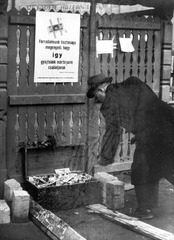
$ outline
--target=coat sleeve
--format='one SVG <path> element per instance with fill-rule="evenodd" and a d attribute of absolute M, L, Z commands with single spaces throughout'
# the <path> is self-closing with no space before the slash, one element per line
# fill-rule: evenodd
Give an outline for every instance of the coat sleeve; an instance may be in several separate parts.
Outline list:
<path fill-rule="evenodd" d="M 102 107 L 101 112 L 103 115 L 105 119 L 105 133 L 102 140 L 101 147 L 101 160 L 100 164 L 103 165 L 107 165 L 113 163 L 115 154 L 118 146 L 119 145 L 120 137 L 121 130 L 119 122 L 119 115 L 116 110 L 115 112 L 111 101 L 107 101 Z"/>

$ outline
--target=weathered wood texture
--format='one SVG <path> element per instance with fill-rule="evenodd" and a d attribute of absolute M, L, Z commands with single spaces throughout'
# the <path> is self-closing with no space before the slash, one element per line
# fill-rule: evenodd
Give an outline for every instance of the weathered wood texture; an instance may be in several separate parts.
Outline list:
<path fill-rule="evenodd" d="M 126 161 L 122 162 L 116 162 L 112 164 L 106 165 L 108 166 L 95 165 L 94 168 L 94 173 L 101 172 L 111 173 L 124 171 L 128 171 L 132 168 L 131 167 L 132 162 L 130 161 Z"/>
<path fill-rule="evenodd" d="M 160 32 L 161 20 L 157 17 L 151 16 L 147 17 L 134 14 L 110 15 L 104 14 L 103 16 L 96 14 L 95 21 L 97 26 L 96 31 L 96 35 L 99 40 L 110 40 L 114 37 L 114 43 L 117 43 L 117 49 L 113 51 L 113 59 L 111 54 L 103 54 L 98 56 L 95 60 L 94 70 L 93 73 L 97 74 L 102 72 L 107 76 L 113 76 L 113 82 L 122 82 L 131 75 L 137 76 L 144 82 L 148 84 L 159 97 L 160 85 L 160 74 L 161 42 L 161 30 Z M 95 164 L 97 164 L 97 156 L 99 155 L 101 144 L 101 140 L 104 133 L 105 123 L 103 118 L 99 110 L 100 108 L 100 104 L 95 104 L 93 99 L 89 101 L 89 134 L 88 147 L 90 150 L 88 169 L 89 173 Z M 130 142 L 133 134 L 125 134 L 125 130 L 122 129 L 119 148 L 117 150 L 115 157 L 114 169 L 117 170 L 115 163 L 125 162 L 125 168 L 127 168 L 127 162 L 132 161 L 135 145 L 131 145 Z M 131 53 L 125 53 L 120 50 L 119 37 L 131 37 L 135 51 Z M 95 41 L 96 37 L 93 41 Z"/>
<path fill-rule="evenodd" d="M 52 212 L 43 208 L 36 202 L 32 200 L 31 199 L 30 210 L 30 217 L 35 224 L 51 238 L 49 239 L 57 240 L 61 239 L 68 240 L 86 240 L 82 236 L 73 229 L 66 223 Z"/>
<path fill-rule="evenodd" d="M 85 94 L 65 94 L 67 95 L 59 94 L 51 94 L 47 95 L 30 95 L 10 96 L 9 99 L 9 104 L 12 105 L 20 105 L 18 106 L 25 105 L 41 105 L 48 104 L 46 105 L 71 104 L 71 103 L 78 104 L 85 103 Z"/>
<path fill-rule="evenodd" d="M 101 202 L 101 186 L 99 181 L 93 178 L 89 182 L 70 184 L 59 186 L 49 186 L 42 188 L 36 187 L 33 183 L 29 181 L 29 176 L 37 175 L 41 175 L 53 173 L 55 169 L 59 169 L 63 166 L 70 168 L 70 170 L 80 170 L 84 167 L 82 166 L 83 152 L 83 146 L 61 146 L 53 149 L 49 149 L 25 148 L 25 177 L 27 181 L 26 189 L 33 198 L 43 207 L 47 209 L 56 211 L 66 209 L 70 209 L 88 205 L 88 204 L 99 203 Z"/>
<path fill-rule="evenodd" d="M 7 31 L 8 23 L 8 18 L 6 15 L 0 14 L 0 147 L 0 194 L 0 198 L 3 198 L 3 184 L 4 182 L 7 178 L 6 155 L 6 137 L 7 137 L 6 133 L 7 121 L 6 122 L 7 116 L 7 49 L 8 35 Z"/>
<path fill-rule="evenodd" d="M 10 177 L 14 177 L 21 181 L 22 175 L 22 158 L 18 155 L 17 147 L 20 142 L 33 142 L 44 139 L 48 135 L 54 136 L 58 146 L 70 145 L 80 146 L 86 143 L 87 128 L 86 125 L 86 108 L 87 108 L 85 95 L 87 86 L 86 80 L 88 77 L 88 28 L 89 14 L 84 14 L 81 18 L 80 46 L 79 67 L 79 78 L 77 83 L 66 83 L 38 84 L 34 83 L 34 52 L 35 48 L 34 44 L 35 40 L 35 10 L 31 11 L 29 15 L 25 9 L 23 9 L 19 12 L 15 9 L 13 9 L 8 13 L 9 17 L 9 36 L 8 77 L 8 95 L 9 99 L 8 118 L 8 169 Z M 85 165 L 83 156 L 80 165 L 83 169 Z M 69 152 L 64 151 L 65 160 L 69 156 Z M 76 155 L 78 155 L 78 148 L 74 148 L 77 150 Z M 57 155 L 58 159 L 62 156 Z"/>
<path fill-rule="evenodd" d="M 169 18 L 168 20 L 164 21 L 163 23 L 162 48 L 161 56 L 162 60 L 161 67 L 161 92 L 161 99 L 165 101 L 165 102 L 169 102 L 170 98 L 170 86 L 171 72 L 172 54 L 172 27 L 173 27 L 172 23 Z"/>
<path fill-rule="evenodd" d="M 72 209 L 84 206 L 86 206 L 90 204 L 100 203 L 101 201 L 101 189 L 100 182 L 94 179 L 89 182 L 83 183 L 79 183 L 68 185 L 57 186 L 53 186 L 42 188 L 38 188 L 31 183 L 27 181 L 27 188 L 29 193 L 34 199 L 36 201 L 43 207 L 49 210 L 56 211 Z"/>
<path fill-rule="evenodd" d="M 90 209 L 96 213 L 101 215 L 102 216 L 107 219 L 123 226 L 131 230 L 139 233 L 146 236 L 152 238 L 150 239 L 163 240 L 172 240 L 174 239 L 174 235 L 171 233 L 161 229 L 154 227 L 149 224 L 143 222 L 135 218 L 133 218 L 119 212 L 110 210 L 104 206 L 99 204 L 94 204 L 96 205 L 90 205 L 89 208 Z"/>
<path fill-rule="evenodd" d="M 159 95 L 160 75 L 160 63 L 161 43 L 160 18 L 151 16 L 146 19 L 144 16 L 128 14 L 124 15 L 106 15 L 101 16 L 95 13 L 95 0 L 91 4 L 90 16 L 86 13 L 81 16 L 80 48 L 79 65 L 79 78 L 77 83 L 68 83 L 36 84 L 33 79 L 34 75 L 34 52 L 35 48 L 34 44 L 35 40 L 35 9 L 28 13 L 24 8 L 20 11 L 13 9 L 8 12 L 9 19 L 8 34 L 8 84 L 7 82 L 9 106 L 8 107 L 7 130 L 7 152 L 8 174 L 10 178 L 15 178 L 19 181 L 23 181 L 23 169 L 22 158 L 18 152 L 18 144 L 21 142 L 34 142 L 39 140 L 43 140 L 46 136 L 51 135 L 55 137 L 58 146 L 78 146 L 83 145 L 83 155 L 80 165 L 84 170 L 90 174 L 93 172 L 93 166 L 97 163 L 101 145 L 101 140 L 104 133 L 105 124 L 99 110 L 100 104 L 94 102 L 94 100 L 88 100 L 85 96 L 87 89 L 87 80 L 89 76 L 102 72 L 108 76 L 113 76 L 114 81 L 118 82 L 123 81 L 130 75 L 138 76 L 141 80 L 145 82 Z M 131 161 L 135 146 L 130 145 L 131 134 L 125 134 L 123 128 L 119 147 L 115 157 L 115 163 Z M 101 39 L 111 39 L 115 36 L 114 42 L 118 42 L 118 47 L 114 52 L 113 58 L 108 54 L 99 55 L 96 59 L 96 35 Z M 124 53 L 120 51 L 119 42 L 119 37 L 132 37 L 133 44 L 135 49 L 134 53 Z M 65 159 L 69 152 L 65 152 Z"/>
<path fill-rule="evenodd" d="M 83 145 L 80 145 L 76 146 L 60 146 L 52 149 L 51 147 L 50 149 L 44 148 L 40 149 L 36 148 L 26 148 L 24 154 L 21 150 L 20 153 L 24 155 L 25 153 L 25 177 L 31 176 L 39 174 L 49 173 L 53 173 L 55 169 L 59 169 L 63 166 L 66 168 L 70 168 L 71 171 L 76 170 L 81 170 L 83 167 Z"/>

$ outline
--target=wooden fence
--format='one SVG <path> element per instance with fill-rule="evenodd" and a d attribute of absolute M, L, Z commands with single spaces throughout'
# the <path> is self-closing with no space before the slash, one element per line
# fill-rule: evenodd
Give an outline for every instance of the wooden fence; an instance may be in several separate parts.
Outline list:
<path fill-rule="evenodd" d="M 90 75 L 96 74 L 102 72 L 108 76 L 112 76 L 115 82 L 124 81 L 128 76 L 133 75 L 138 76 L 141 80 L 145 82 L 159 95 L 160 87 L 161 31 L 161 21 L 158 17 L 127 14 L 117 15 L 113 14 L 109 16 L 105 14 L 102 16 L 95 14 L 94 4 L 91 4 L 91 11 L 90 15 L 86 13 L 81 16 L 80 48 L 79 65 L 79 78 L 77 83 L 52 83 L 36 84 L 33 80 L 34 73 L 35 29 L 35 9 L 28 13 L 24 8 L 20 11 L 13 9 L 8 12 L 8 77 L 7 85 L 8 95 L 7 122 L 7 162 L 8 176 L 23 181 L 24 167 L 24 162 L 23 155 L 19 153 L 19 147 L 21 143 L 30 144 L 34 142 L 43 141 L 49 136 L 53 136 L 56 140 L 57 146 L 53 153 L 53 162 L 49 157 L 48 162 L 56 168 L 69 166 L 73 169 L 80 169 L 92 174 L 93 168 L 97 163 L 97 157 L 100 151 L 100 145 L 104 130 L 105 124 L 99 110 L 100 104 L 86 98 L 87 84 L 87 80 Z M 115 157 L 115 163 L 131 163 L 134 149 L 130 144 L 131 135 L 125 134 L 123 129 L 123 133 L 120 140 L 120 145 Z M 99 40 L 115 38 L 114 42 L 117 43 L 117 48 L 113 53 L 113 57 L 109 54 L 104 54 L 100 55 L 96 59 L 96 36 Z M 124 53 L 120 50 L 119 41 L 119 37 L 131 37 L 135 50 L 133 53 Z"/>
<path fill-rule="evenodd" d="M 113 82 L 119 82 L 123 81 L 130 76 L 133 75 L 140 78 L 144 82 L 148 84 L 159 97 L 160 83 L 160 70 L 161 48 L 161 28 L 160 19 L 157 17 L 147 16 L 149 17 L 127 14 L 115 15 L 113 14 L 109 16 L 106 14 L 101 16 L 97 13 L 96 20 L 96 35 L 99 40 L 110 40 L 114 38 L 114 43 L 117 43 L 117 47 L 112 56 L 109 54 L 103 54 L 98 56 L 95 60 L 95 73 L 103 73 L 107 76 L 113 76 Z M 89 167 L 90 172 L 92 168 L 96 163 L 96 158 L 100 151 L 100 145 L 105 127 L 105 123 L 99 110 L 100 106 L 99 104 L 94 104 L 92 100 L 89 109 L 90 122 L 89 125 L 89 141 L 88 141 L 91 159 Z M 119 169 L 130 169 L 130 162 L 132 162 L 135 145 L 130 145 L 130 139 L 133 137 L 132 134 L 125 134 L 125 130 L 123 129 L 120 141 L 120 145 L 116 152 L 115 161 L 118 164 L 114 164 L 112 168 L 98 168 L 103 170 L 116 171 Z M 119 37 L 131 37 L 135 51 L 131 53 L 125 53 L 120 50 Z M 122 163 L 120 168 L 120 163 Z"/>

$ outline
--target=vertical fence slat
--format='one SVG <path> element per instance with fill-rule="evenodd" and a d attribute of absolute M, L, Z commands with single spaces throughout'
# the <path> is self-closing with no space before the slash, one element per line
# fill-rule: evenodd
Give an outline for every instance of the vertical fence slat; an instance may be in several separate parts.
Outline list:
<path fill-rule="evenodd" d="M 139 33 L 141 34 L 139 48 L 139 56 L 140 60 L 139 64 L 138 68 L 139 66 L 139 77 L 144 83 L 145 81 L 145 70 L 144 65 L 145 67 L 145 41 L 146 31 L 143 30 Z"/>
<path fill-rule="evenodd" d="M 34 45 L 35 39 L 35 26 L 29 25 L 31 26 L 27 26 L 28 33 L 27 37 L 28 49 L 28 56 L 27 73 L 28 81 L 27 94 L 29 95 L 36 94 L 37 92 L 37 87 L 35 83 L 34 82 L 34 59 L 35 43 Z M 35 126 L 36 122 L 35 123 L 36 119 L 35 120 L 37 110 L 35 105 L 27 107 L 28 109 L 28 139 L 31 143 L 36 141 L 36 130 Z M 33 11 L 29 13 L 31 16 L 35 16 L 35 11 Z"/>
<path fill-rule="evenodd" d="M 116 79 L 115 72 L 116 74 L 115 68 L 116 68 L 115 64 L 115 60 L 117 52 L 117 50 L 115 49 L 113 49 L 113 58 L 111 55 L 110 62 L 110 76 L 114 77 L 113 78 L 113 82 L 115 82 L 115 77 Z M 114 39 L 113 41 L 115 45 L 116 42 L 117 44 L 116 35 L 116 31 L 115 29 L 111 29 L 110 32 L 111 39 L 115 38 Z"/>
<path fill-rule="evenodd" d="M 16 152 L 17 145 L 16 141 L 17 137 L 17 133 L 15 127 L 16 121 L 16 117 L 18 113 L 18 108 L 19 107 L 15 106 L 9 110 L 9 107 L 7 110 L 7 143 L 8 141 L 7 148 L 7 163 L 8 175 L 10 178 L 17 175 L 18 168 L 16 168 L 17 150 Z M 9 95 L 12 94 L 16 95 L 18 94 L 17 81 L 17 65 L 16 61 L 17 55 L 17 32 L 18 26 L 16 25 L 9 25 L 8 28 L 8 63 L 7 67 L 8 77 L 7 86 Z M 14 9 L 8 13 L 9 17 L 12 15 L 17 15 L 18 11 Z"/>
<path fill-rule="evenodd" d="M 118 66 L 117 71 L 118 69 L 117 74 L 117 82 L 122 82 L 124 78 L 123 77 L 123 61 L 125 53 L 121 52 L 120 46 L 119 44 L 118 59 Z M 118 30 L 118 33 L 119 37 L 123 37 L 123 36 L 125 32 L 124 30 Z"/>
<path fill-rule="evenodd" d="M 103 74 L 105 74 L 105 76 L 108 76 L 108 70 L 109 64 L 110 54 L 102 54 L 100 55 L 101 63 L 101 69 Z M 101 40 L 109 40 L 108 35 L 109 34 L 109 30 L 108 29 L 104 29 L 103 32 L 103 39 Z M 106 16 L 105 14 L 104 16 Z"/>
<path fill-rule="evenodd" d="M 152 78 L 153 70 L 152 60 L 153 54 L 153 33 L 152 31 L 148 31 L 147 36 L 148 34 L 147 47 L 147 60 L 146 67 L 147 65 L 146 72 L 146 82 L 153 90 L 153 78 L 152 80 L 153 76 Z"/>
<path fill-rule="evenodd" d="M 73 145 L 79 145 L 80 143 L 80 138 L 79 134 L 80 130 L 80 106 L 76 106 L 74 105 L 72 110 L 72 114 L 71 118 L 72 116 L 71 122 L 72 120 L 72 132 L 71 130 L 72 137 L 71 141 Z"/>
<path fill-rule="evenodd" d="M 154 47 L 155 45 L 154 52 L 154 76 L 153 81 L 154 81 L 153 86 L 153 90 L 159 97 L 160 85 L 160 80 L 159 82 L 160 76 L 160 64 L 158 63 L 158 59 L 161 59 L 161 40 L 160 31 L 155 31 L 154 36 L 155 37 L 154 42 Z"/>
<path fill-rule="evenodd" d="M 25 25 L 20 25 L 18 30 L 19 38 L 19 62 L 19 70 L 20 74 L 19 81 L 19 90 L 18 94 L 25 95 L 27 92 L 28 85 L 27 78 L 27 43 L 27 26 Z M 25 16 L 27 15 L 27 11 L 24 9 L 23 8 L 20 12 L 20 16 Z"/>
<path fill-rule="evenodd" d="M 139 77 L 138 74 L 138 63 L 139 59 L 138 56 L 138 52 L 139 38 L 138 40 L 139 36 L 139 31 L 137 30 L 133 30 L 132 35 L 133 33 L 133 40 L 132 42 L 135 49 L 136 50 L 132 53 L 131 54 L 131 72 L 133 76 Z"/>
<path fill-rule="evenodd" d="M 126 54 L 125 52 L 124 68 L 124 81 L 126 79 L 130 76 L 131 64 L 131 53 L 127 52 Z M 131 32 L 130 30 L 126 30 L 126 38 L 130 38 Z"/>

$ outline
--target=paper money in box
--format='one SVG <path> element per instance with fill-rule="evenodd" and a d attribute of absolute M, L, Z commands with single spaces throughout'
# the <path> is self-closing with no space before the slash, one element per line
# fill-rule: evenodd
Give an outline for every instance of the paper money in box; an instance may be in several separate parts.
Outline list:
<path fill-rule="evenodd" d="M 32 197 L 43 207 L 49 210 L 55 211 L 62 210 L 71 209 L 91 204 L 100 203 L 101 199 L 101 189 L 100 182 L 88 174 L 81 171 L 72 171 L 68 168 L 53 169 L 51 172 L 50 170 L 46 173 L 41 173 L 40 175 L 40 170 L 32 169 L 34 170 L 29 172 L 27 168 L 32 168 L 28 166 L 29 161 L 33 161 L 32 154 L 25 154 L 25 162 L 26 182 L 27 190 Z M 36 173 L 31 175 L 31 172 Z M 27 152 L 31 150 L 27 149 Z"/>

